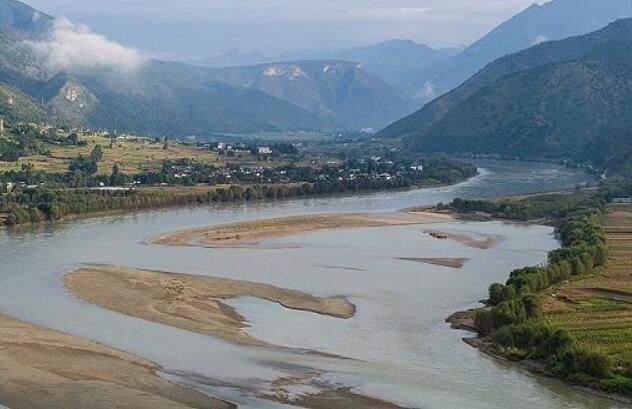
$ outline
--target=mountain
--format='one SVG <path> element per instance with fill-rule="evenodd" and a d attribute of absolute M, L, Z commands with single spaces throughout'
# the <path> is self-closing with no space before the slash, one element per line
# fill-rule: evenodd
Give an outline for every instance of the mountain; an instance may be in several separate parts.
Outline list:
<path fill-rule="evenodd" d="M 376 44 L 366 46 L 340 49 L 312 50 L 304 50 L 297 52 L 289 52 L 274 56 L 267 56 L 261 53 L 247 53 L 234 49 L 229 50 L 215 57 L 193 61 L 192 64 L 208 67 L 228 67 L 247 66 L 274 63 L 280 61 L 329 60 L 346 61 L 359 63 L 364 70 L 388 84 L 406 90 L 402 86 L 412 79 L 420 70 L 446 60 L 461 51 L 459 48 L 452 48 L 437 50 L 410 40 L 393 39 Z"/>
<path fill-rule="evenodd" d="M 346 125 L 356 128 L 380 128 L 407 112 L 412 112 L 412 102 L 401 92 L 362 69 L 359 64 L 344 61 L 328 60 L 314 60 L 264 64 L 253 66 L 223 68 L 213 69 L 212 80 L 240 87 L 259 90 L 297 106 L 329 122 Z"/>
<path fill-rule="evenodd" d="M 249 65 L 254 65 L 273 61 L 274 59 L 264 54 L 256 52 L 249 53 L 241 51 L 237 49 L 229 49 L 222 53 L 213 57 L 196 60 L 190 62 L 191 65 L 196 65 L 206 67 L 231 67 Z"/>
<path fill-rule="evenodd" d="M 352 48 L 332 53 L 332 58 L 356 62 L 369 72 L 390 85 L 399 86 L 407 82 L 420 70 L 445 60 L 451 51 L 446 49 L 446 53 L 433 49 L 423 44 L 416 43 L 411 40 L 390 40 L 378 44 L 362 47 Z"/>
<path fill-rule="evenodd" d="M 632 17 L 632 0 L 554 0 L 541 5 L 535 4 L 502 24 L 452 59 L 426 68 L 420 67 L 418 75 L 406 83 L 406 87 L 414 91 L 416 96 L 425 102 L 454 88 L 469 78 L 489 63 L 501 57 L 530 47 L 545 41 L 558 40 L 595 31 L 620 18 Z"/>
<path fill-rule="evenodd" d="M 245 133 L 291 129 L 317 129 L 330 130 L 339 128 L 292 104 L 259 91 L 219 84 L 212 80 L 212 73 L 205 69 L 178 64 L 149 61 L 134 74 L 126 74 L 110 69 L 79 70 L 74 73 L 60 73 L 50 77 L 19 36 L 8 32 L 1 32 L 0 37 L 0 86 L 14 95 L 14 100 L 29 102 L 31 109 L 18 111 L 24 115 L 6 115 L 7 119 L 26 121 L 40 120 L 46 116 L 51 120 L 86 127 L 112 129 L 156 135 L 173 135 L 208 134 L 216 132 L 228 132 Z"/>
<path fill-rule="evenodd" d="M 36 10 L 21 2 L 13 0 L 3 0 L 0 4 L 0 31 L 10 30 L 16 32 L 25 33 L 30 36 L 44 34 L 52 25 L 53 18 L 50 16 Z"/>
<path fill-rule="evenodd" d="M 21 117 L 15 109 L 11 118 L 30 121 L 45 115 L 51 120 L 86 127 L 115 129 L 126 132 L 136 132 L 154 135 L 202 135 L 220 132 L 248 133 L 260 131 L 311 130 L 329 131 L 367 127 L 381 127 L 393 120 L 412 111 L 408 99 L 403 94 L 352 63 L 332 61 L 281 63 L 262 66 L 231 68 L 213 68 L 149 60 L 131 73 L 104 65 L 88 68 L 74 67 L 68 72 L 51 70 L 28 43 L 50 41 L 50 29 L 56 29 L 53 18 L 13 0 L 0 0 L 0 86 L 22 101 L 38 113 Z M 76 43 L 83 33 L 80 29 L 69 37 Z M 54 43 L 53 50 L 64 47 Z"/>
<path fill-rule="evenodd" d="M 504 57 L 492 63 L 458 88 L 424 107 L 421 111 L 391 126 L 382 132 L 381 136 L 402 137 L 406 146 L 416 151 L 487 154 L 517 157 L 567 158 L 609 168 L 624 166 L 632 155 L 632 19 L 624 19 L 611 24 L 599 31 L 586 35 L 553 42 L 546 42 L 516 54 Z"/>

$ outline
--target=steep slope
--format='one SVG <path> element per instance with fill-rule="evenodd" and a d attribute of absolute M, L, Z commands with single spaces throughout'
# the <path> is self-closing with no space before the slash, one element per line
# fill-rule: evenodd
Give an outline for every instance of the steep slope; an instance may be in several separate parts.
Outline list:
<path fill-rule="evenodd" d="M 0 118 L 10 122 L 20 122 L 27 118 L 33 122 L 46 122 L 49 118 L 47 110 L 41 106 L 38 102 L 23 93 L 4 84 L 0 83 Z"/>
<path fill-rule="evenodd" d="M 418 75 L 406 84 L 414 91 L 420 99 L 427 101 L 452 89 L 469 78 L 486 65 L 500 57 L 525 49 L 544 41 L 557 40 L 588 33 L 597 30 L 618 19 L 632 17 L 632 2 L 628 0 L 555 0 L 541 5 L 535 4 L 502 24 L 458 55 L 454 58 L 426 69 L 422 67 Z"/>
<path fill-rule="evenodd" d="M 588 161 L 599 166 L 610 165 L 623 161 L 632 149 L 632 23 L 632 19 L 618 21 L 597 32 L 580 37 L 542 44 L 517 54 L 503 58 L 491 64 L 457 89 L 430 104 L 420 112 L 385 130 L 384 135 L 403 136 L 407 145 L 416 150 L 449 152 L 492 153 L 504 156 L 566 158 Z"/>
<path fill-rule="evenodd" d="M 7 120 L 34 121 L 46 117 L 50 120 L 82 126 L 114 129 L 158 135 L 173 135 L 208 134 L 216 132 L 249 132 L 295 129 L 317 129 L 322 130 L 343 129 L 345 125 L 324 120 L 297 106 L 258 90 L 219 84 L 213 79 L 215 72 L 209 69 L 179 64 L 149 61 L 136 72 L 128 73 L 106 68 L 77 69 L 74 73 L 59 72 L 52 76 L 24 40 L 45 40 L 54 20 L 24 4 L 10 0 L 0 0 L 0 88 L 14 94 L 13 100 L 25 102 L 0 110 Z"/>
<path fill-rule="evenodd" d="M 10 30 L 31 36 L 35 36 L 43 34 L 52 26 L 52 17 L 40 12 L 21 2 L 13 0 L 2 0 L 0 3 L 0 30 Z"/>
<path fill-rule="evenodd" d="M 352 127 L 380 127 L 397 117 L 411 110 L 410 101 L 399 91 L 364 71 L 358 64 L 344 61 L 298 61 L 294 62 L 265 64 L 254 66 L 213 69 L 212 79 L 216 81 L 236 86 L 259 90 L 300 107 L 327 121 Z"/>
<path fill-rule="evenodd" d="M 501 58 L 486 67 L 470 79 L 452 91 L 436 99 L 413 114 L 394 123 L 382 131 L 381 135 L 387 137 L 399 137 L 411 135 L 421 135 L 450 112 L 482 88 L 490 86 L 496 81 L 510 74 L 551 63 L 573 60 L 582 56 L 594 49 L 622 38 L 624 39 L 630 36 L 630 28 L 626 21 L 622 20 L 596 32 L 584 36 L 574 37 L 561 41 L 546 42 L 518 53 Z"/>
<path fill-rule="evenodd" d="M 177 72 L 190 70 L 187 66 L 176 67 L 171 63 L 151 62 L 133 75 L 125 76 L 106 70 L 70 75 L 61 75 L 50 81 L 42 91 L 44 97 L 58 116 L 76 124 L 145 133 L 155 135 L 202 135 L 218 132 L 248 133 L 252 132 L 291 129 L 331 129 L 330 125 L 311 114 L 295 106 L 257 90 L 251 90 L 213 82 L 203 73 L 187 77 Z"/>

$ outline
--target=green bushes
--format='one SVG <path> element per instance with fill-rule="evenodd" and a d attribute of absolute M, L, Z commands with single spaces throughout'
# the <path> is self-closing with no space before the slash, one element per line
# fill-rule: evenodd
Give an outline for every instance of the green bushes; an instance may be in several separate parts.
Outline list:
<path fill-rule="evenodd" d="M 557 355 L 561 351 L 565 351 L 572 346 L 572 339 L 566 331 L 554 329 L 542 322 L 537 320 L 530 320 L 521 324 L 504 326 L 499 329 L 495 335 L 495 340 L 505 347 L 517 348 L 524 350 L 526 357 L 548 359 Z"/>
<path fill-rule="evenodd" d="M 596 385 L 607 390 L 624 393 L 632 392 L 632 368 L 621 371 L 615 369 L 609 357 L 601 353 L 577 348 L 569 332 L 551 327 L 543 320 L 539 293 L 573 276 L 591 273 L 606 263 L 608 256 L 602 225 L 604 220 L 605 204 L 598 196 L 578 202 L 573 208 L 562 206 L 556 209 L 546 206 L 539 208 L 530 203 L 521 210 L 522 214 L 541 214 L 545 212 L 552 214 L 557 213 L 556 233 L 564 247 L 550 252 L 547 265 L 521 268 L 513 271 L 505 284 L 495 283 L 490 286 L 488 303 L 492 308 L 476 312 L 474 323 L 479 333 L 491 336 L 500 345 L 504 347 L 504 353 L 515 360 L 529 358 L 543 360 L 553 372 L 572 381 L 587 385 Z M 481 209 L 485 211 L 510 213 L 506 205 L 481 201 L 454 201 L 458 208 Z"/>
<path fill-rule="evenodd" d="M 571 376 L 579 374 L 584 374 L 597 379 L 603 379 L 611 375 L 613 368 L 612 362 L 606 355 L 599 353 L 570 346 L 570 347 L 563 349 L 556 361 L 554 368 L 557 372 L 564 376 Z"/>
<path fill-rule="evenodd" d="M 486 335 L 492 332 L 494 328 L 494 323 L 491 312 L 492 311 L 483 309 L 476 311 L 474 319 L 474 325 L 478 332 L 482 334 Z"/>

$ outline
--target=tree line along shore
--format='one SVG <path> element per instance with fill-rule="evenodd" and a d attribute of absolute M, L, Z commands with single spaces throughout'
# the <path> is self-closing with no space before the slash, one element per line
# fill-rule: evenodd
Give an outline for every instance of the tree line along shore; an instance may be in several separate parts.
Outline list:
<path fill-rule="evenodd" d="M 120 180 L 124 178 L 114 170 L 107 184 L 94 177 L 89 185 L 79 188 L 73 187 L 74 173 L 52 174 L 34 171 L 28 168 L 18 172 L 6 172 L 0 175 L 0 185 L 12 187 L 0 195 L 0 225 L 10 226 L 61 220 L 69 216 L 82 215 L 108 211 L 135 210 L 172 206 L 282 199 L 286 198 L 372 191 L 453 184 L 467 179 L 477 174 L 476 166 L 445 160 L 429 160 L 423 170 L 413 170 L 410 166 L 393 163 L 389 165 L 409 169 L 409 173 L 396 172 L 392 175 L 384 176 L 379 167 L 364 171 L 362 167 L 350 169 L 351 163 L 336 167 L 322 168 L 317 171 L 292 167 L 284 172 L 285 180 L 270 182 L 242 181 L 232 178 L 221 183 L 192 181 L 189 175 L 186 182 L 181 178 L 170 180 L 174 167 L 180 169 L 181 165 L 166 164 L 163 171 L 152 173 L 154 177 L 146 184 L 124 184 L 110 183 L 115 179 Z M 196 165 L 186 165 L 187 173 Z M 133 180 L 133 176 L 126 176 L 125 180 Z M 160 180 L 168 180 L 175 183 L 165 183 Z"/>
<path fill-rule="evenodd" d="M 537 195 L 524 198 L 491 200 L 456 200 L 444 207 L 465 216 L 477 213 L 495 217 L 526 221 L 536 220 L 553 224 L 562 247 L 549 253 L 547 264 L 513 270 L 507 282 L 490 284 L 488 297 L 483 308 L 456 314 L 448 319 L 456 328 L 474 329 L 480 336 L 475 339 L 468 339 L 468 343 L 492 355 L 520 362 L 533 371 L 561 378 L 572 384 L 584 386 L 629 400 L 632 396 L 632 345 L 630 335 L 632 331 L 632 275 L 629 269 L 629 252 L 632 248 L 632 205 L 609 205 L 613 197 L 631 196 L 632 184 L 626 181 L 615 181 L 602 186 L 599 190 Z M 613 222 L 619 227 L 612 229 Z M 618 215 L 615 223 L 613 214 Z"/>

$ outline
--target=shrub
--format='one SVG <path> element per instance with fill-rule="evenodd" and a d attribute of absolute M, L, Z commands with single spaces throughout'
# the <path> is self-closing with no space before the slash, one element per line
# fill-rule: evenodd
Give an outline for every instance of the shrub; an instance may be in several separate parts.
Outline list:
<path fill-rule="evenodd" d="M 489 334 L 494 328 L 494 324 L 492 316 L 491 311 L 487 310 L 478 310 L 475 315 L 474 319 L 474 323 L 475 327 L 479 333 L 484 334 Z"/>

